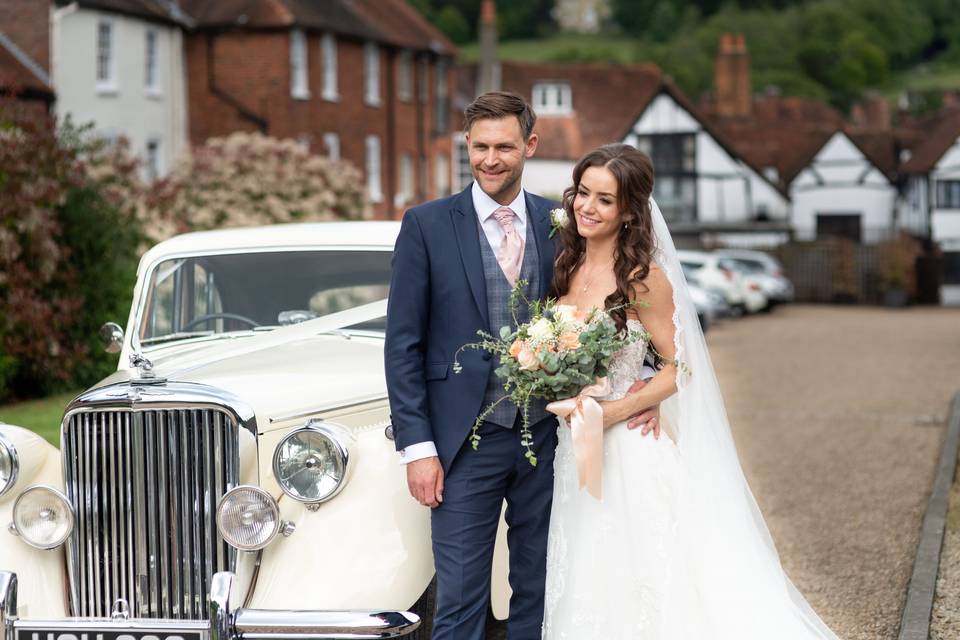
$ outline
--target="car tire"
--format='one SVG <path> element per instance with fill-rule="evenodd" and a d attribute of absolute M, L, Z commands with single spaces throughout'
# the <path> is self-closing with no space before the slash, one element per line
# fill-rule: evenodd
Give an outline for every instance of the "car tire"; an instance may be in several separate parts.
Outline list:
<path fill-rule="evenodd" d="M 424 592 L 411 609 L 411 611 L 420 617 L 421 623 L 418 629 L 408 636 L 409 640 L 430 640 L 432 634 L 433 624 L 436 608 L 436 580 L 435 576 Z"/>

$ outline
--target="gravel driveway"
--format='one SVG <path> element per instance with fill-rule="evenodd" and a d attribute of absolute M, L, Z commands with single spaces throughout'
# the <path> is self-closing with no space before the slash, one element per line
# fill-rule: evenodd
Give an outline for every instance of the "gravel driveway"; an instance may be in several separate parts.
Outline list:
<path fill-rule="evenodd" d="M 929 308 L 902 310 L 851 307 L 793 306 L 776 310 L 771 316 L 756 316 L 718 325 L 708 338 L 742 463 L 789 575 L 824 620 L 845 640 L 896 638 L 923 512 L 931 486 L 950 401 L 960 384 L 960 310 Z"/>

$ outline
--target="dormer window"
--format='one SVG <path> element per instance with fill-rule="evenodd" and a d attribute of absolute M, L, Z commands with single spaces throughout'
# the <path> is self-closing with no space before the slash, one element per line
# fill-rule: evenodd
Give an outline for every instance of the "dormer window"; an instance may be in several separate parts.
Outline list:
<path fill-rule="evenodd" d="M 534 110 L 539 115 L 570 115 L 572 111 L 572 92 L 568 82 L 540 82 L 534 84 L 532 100 Z"/>

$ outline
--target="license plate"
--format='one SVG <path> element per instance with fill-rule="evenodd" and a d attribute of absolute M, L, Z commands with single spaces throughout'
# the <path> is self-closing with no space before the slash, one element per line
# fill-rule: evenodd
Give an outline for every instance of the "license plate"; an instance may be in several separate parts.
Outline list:
<path fill-rule="evenodd" d="M 17 621 L 14 625 L 15 631 L 14 640 L 209 640 L 208 624 L 200 623 L 192 627 L 182 621 L 171 622 L 169 626 L 146 621 L 142 624 L 132 624 L 126 621 L 114 623 L 102 621 L 58 621 L 52 624 L 33 624 L 28 621 Z"/>

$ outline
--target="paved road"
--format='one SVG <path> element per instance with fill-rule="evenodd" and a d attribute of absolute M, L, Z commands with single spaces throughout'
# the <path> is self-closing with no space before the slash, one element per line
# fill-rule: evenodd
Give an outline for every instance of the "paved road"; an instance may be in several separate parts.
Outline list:
<path fill-rule="evenodd" d="M 777 310 L 771 317 L 756 316 L 718 326 L 707 338 L 725 397 L 741 460 L 790 577 L 828 624 L 845 640 L 895 638 L 923 513 L 933 477 L 950 399 L 960 388 L 960 310 L 934 309 L 891 310 L 845 307 L 795 306 Z"/>

